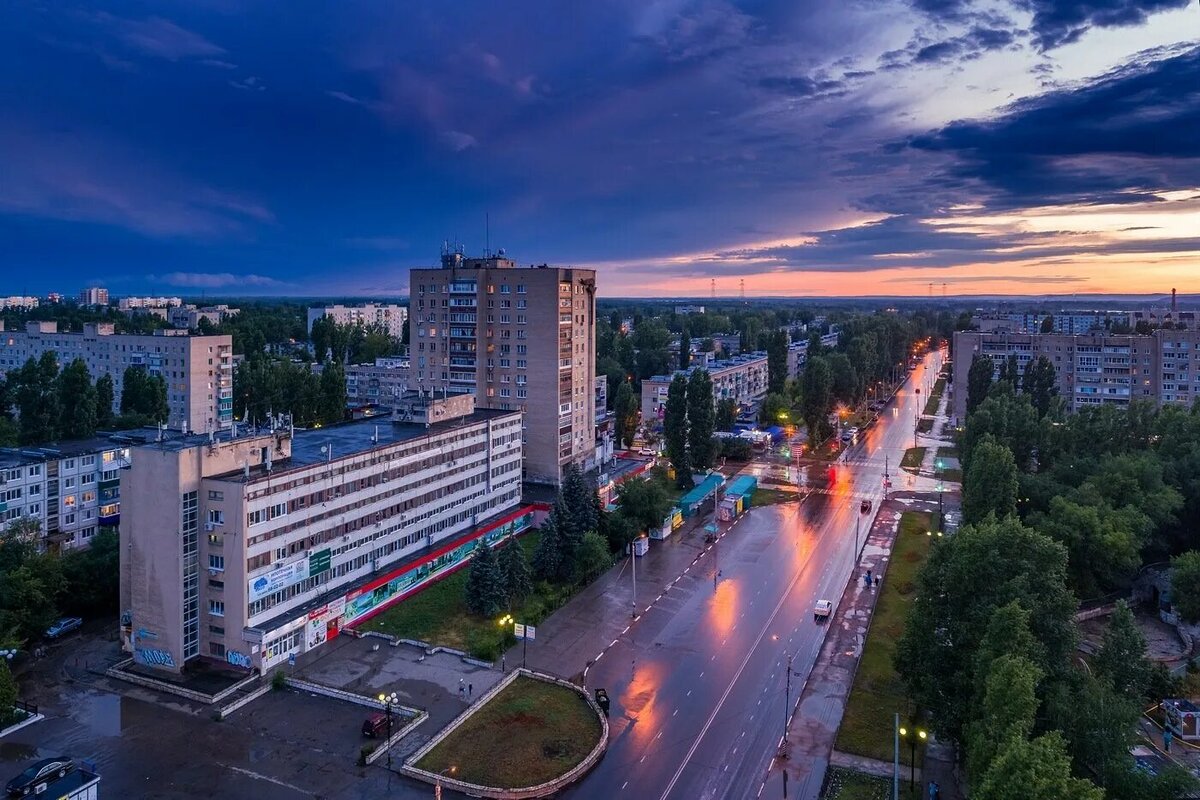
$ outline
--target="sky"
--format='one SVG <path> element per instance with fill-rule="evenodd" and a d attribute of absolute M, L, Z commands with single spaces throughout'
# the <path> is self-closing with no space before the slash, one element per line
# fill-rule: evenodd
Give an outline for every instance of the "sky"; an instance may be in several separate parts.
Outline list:
<path fill-rule="evenodd" d="M 408 292 L 408 268 L 435 265 L 444 242 L 458 242 L 472 255 L 502 248 L 518 262 L 595 267 L 602 296 L 856 295 L 1137 293 L 1200 290 L 1200 0 L 632 0 L 417 3 L 200 0 L 15 2 L 7 4 L 0 40 L 0 294 L 71 293 L 90 283 L 116 294 L 396 296 Z"/>

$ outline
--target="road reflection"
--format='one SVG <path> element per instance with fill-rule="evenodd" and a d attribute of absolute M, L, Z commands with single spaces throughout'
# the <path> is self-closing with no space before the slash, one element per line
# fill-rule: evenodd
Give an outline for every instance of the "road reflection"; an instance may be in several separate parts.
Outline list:
<path fill-rule="evenodd" d="M 632 679 L 620 696 L 620 703 L 626 715 L 632 721 L 627 734 L 635 743 L 643 745 L 649 744 L 662 722 L 662 713 L 659 709 L 659 692 L 664 686 L 667 670 L 666 665 L 655 661 L 641 661 L 634 670 Z"/>

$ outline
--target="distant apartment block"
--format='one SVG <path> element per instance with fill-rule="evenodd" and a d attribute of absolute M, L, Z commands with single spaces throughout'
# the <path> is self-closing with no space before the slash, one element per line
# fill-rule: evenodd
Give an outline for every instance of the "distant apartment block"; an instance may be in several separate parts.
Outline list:
<path fill-rule="evenodd" d="M 33 309 L 38 307 L 39 303 L 39 298 L 30 296 L 9 296 L 0 298 L 0 309 Z"/>
<path fill-rule="evenodd" d="M 120 486 L 121 470 L 129 467 L 131 446 L 147 440 L 145 433 L 132 432 L 87 440 L 66 442 L 52 446 L 0 449 L 0 526 L 6 526 L 19 519 L 35 519 L 40 524 L 39 547 L 46 550 L 63 551 L 87 547 L 96 533 L 104 527 L 115 527 L 119 524 L 121 507 Z"/>
<path fill-rule="evenodd" d="M 128 367 L 139 366 L 166 381 L 170 428 L 194 431 L 228 428 L 232 420 L 233 366 L 232 339 L 230 335 L 190 336 L 183 330 L 161 330 L 152 335 L 115 334 L 112 323 L 86 323 L 82 333 L 59 332 L 55 322 L 28 322 L 23 331 L 6 331 L 0 323 L 0 373 L 17 370 L 30 358 L 38 359 L 46 351 L 56 352 L 60 368 L 79 358 L 85 362 L 94 380 L 106 374 L 113 378 L 115 393 L 114 411 L 119 412 L 123 374 Z"/>
<path fill-rule="evenodd" d="M 153 297 L 124 297 L 118 299 L 118 309 L 122 311 L 127 311 L 135 309 L 158 308 L 168 308 L 180 306 L 184 303 L 180 297 L 167 297 L 165 296 Z"/>
<path fill-rule="evenodd" d="M 1092 405 L 1107 404 L 1127 405 L 1133 399 L 1143 399 L 1162 405 L 1171 403 L 1189 405 L 1200 395 L 1200 331 L 1163 329 L 1147 335 L 1121 334 L 1021 334 L 962 331 L 954 334 L 954 373 L 957 385 L 954 395 L 954 414 L 960 422 L 966 415 L 966 378 L 974 355 L 985 355 L 992 358 L 996 373 L 1009 356 L 1015 356 L 1021 375 L 1031 360 L 1044 355 L 1055 368 L 1058 393 L 1065 400 L 1067 409 L 1073 411 Z"/>
<path fill-rule="evenodd" d="M 389 406 L 396 402 L 407 390 L 410 376 L 410 362 L 408 358 L 388 358 L 377 358 L 373 364 L 363 364 L 349 365 L 345 367 L 347 394 L 348 399 L 353 402 L 366 402 Z"/>
<path fill-rule="evenodd" d="M 80 291 L 79 296 L 79 304 L 87 306 L 107 306 L 109 302 L 109 293 L 106 288 L 98 287 L 89 287 Z"/>
<path fill-rule="evenodd" d="M 318 307 L 309 307 L 307 315 L 307 326 L 310 333 L 314 322 L 323 317 L 328 317 L 340 325 L 348 325 L 379 326 L 391 336 L 399 338 L 403 335 L 403 331 L 408 318 L 408 309 L 404 306 L 392 304 L 365 304 L 357 306 L 333 305 Z"/>
<path fill-rule="evenodd" d="M 524 269 L 506 257 L 466 258 L 459 252 L 446 251 L 439 269 L 415 269 L 410 272 L 411 310 L 410 328 L 411 388 L 428 391 L 472 391 L 481 407 L 525 411 L 526 438 L 524 451 L 527 481 L 559 484 L 564 466 L 575 463 L 586 469 L 595 467 L 594 375 L 596 271 L 543 265 Z"/>
<path fill-rule="evenodd" d="M 714 362 L 706 367 L 695 366 L 669 375 L 654 376 L 642 381 L 641 403 L 643 424 L 652 427 L 662 419 L 670 384 L 676 374 L 690 375 L 693 370 L 704 368 L 708 370 L 714 389 L 714 403 L 724 399 L 732 399 L 740 405 L 749 406 L 766 396 L 768 381 L 767 354 L 763 351 Z"/>
<path fill-rule="evenodd" d="M 199 325 L 201 320 L 206 320 L 213 326 L 219 325 L 223 321 L 240 313 L 240 309 L 230 307 L 224 304 L 202 307 L 190 304 L 170 308 L 167 313 L 167 320 L 174 328 L 196 329 Z"/>
<path fill-rule="evenodd" d="M 789 378 L 800 379 L 803 375 L 807 360 L 809 341 L 805 340 L 798 342 L 789 343 L 787 357 L 787 374 Z M 839 334 L 836 330 L 821 336 L 820 341 L 821 345 L 826 348 L 835 348 L 839 341 Z"/>
<path fill-rule="evenodd" d="M 1095 332 L 1106 332 L 1114 326 L 1132 325 L 1129 312 L 1115 311 L 1085 311 L 1087 312 L 1038 313 L 1008 313 L 998 312 L 974 315 L 971 323 L 982 332 L 1040 333 L 1047 318 L 1051 319 L 1052 333 L 1079 335 Z"/>
<path fill-rule="evenodd" d="M 522 425 L 520 411 L 475 410 L 470 394 L 432 400 L 411 393 L 402 398 L 394 420 L 378 419 L 298 432 L 280 418 L 263 430 L 192 436 L 134 447 L 131 468 L 122 474 L 123 515 L 120 572 L 121 640 L 138 664 L 176 673 L 194 659 L 208 659 L 263 673 L 338 636 L 345 627 L 361 621 L 464 565 L 480 541 L 490 544 L 533 526 L 535 509 L 521 506 Z"/>
<path fill-rule="evenodd" d="M 674 314 L 681 315 L 704 314 L 706 309 L 704 305 L 676 305 L 674 308 Z"/>

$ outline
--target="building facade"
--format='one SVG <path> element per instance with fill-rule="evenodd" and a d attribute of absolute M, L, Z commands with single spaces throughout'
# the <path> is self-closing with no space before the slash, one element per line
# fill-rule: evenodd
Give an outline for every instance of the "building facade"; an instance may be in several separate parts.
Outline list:
<path fill-rule="evenodd" d="M 145 296 L 147 297 L 124 297 L 118 299 L 118 310 L 127 311 L 135 309 L 162 308 L 180 307 L 183 303 L 182 298 L 161 296 L 157 297 Z"/>
<path fill-rule="evenodd" d="M 410 363 L 408 358 L 387 357 L 376 359 L 373 364 L 346 365 L 345 370 L 348 399 L 352 401 L 374 403 L 386 406 L 390 406 L 407 391 L 410 374 Z"/>
<path fill-rule="evenodd" d="M 232 337 L 228 335 L 190 336 L 183 330 L 161 330 L 152 335 L 115 334 L 112 323 L 86 323 L 82 333 L 59 332 L 55 322 L 28 322 L 24 331 L 5 331 L 0 324 L 0 372 L 16 371 L 30 358 L 38 359 L 46 351 L 55 351 L 61 368 L 77 358 L 83 360 L 94 380 L 106 374 L 112 377 L 115 391 L 114 412 L 119 413 L 124 371 L 130 366 L 141 367 L 166 381 L 169 412 L 168 426 L 177 430 L 200 431 L 229 428 L 232 420 L 232 382 L 233 366 Z"/>
<path fill-rule="evenodd" d="M 1158 405 L 1173 403 L 1189 405 L 1200 395 L 1200 331 L 1161 329 L 1146 335 L 1124 334 L 1018 334 L 991 332 L 961 331 L 954 334 L 954 374 L 959 387 L 954 394 L 954 414 L 961 423 L 966 417 L 966 378 L 975 355 L 985 355 L 992 358 L 996 372 L 1010 356 L 1015 356 L 1022 375 L 1027 364 L 1039 356 L 1045 356 L 1055 368 L 1058 393 L 1070 411 L 1097 404 L 1127 405 L 1133 399 L 1148 400 Z"/>
<path fill-rule="evenodd" d="M 135 432 L 88 440 L 68 442 L 50 447 L 0 449 L 0 527 L 5 527 L 18 520 L 31 519 L 39 523 L 38 545 L 43 550 L 64 551 L 88 547 L 94 535 L 106 526 L 115 528 L 120 523 L 120 471 L 129 467 L 131 447 L 147 438 Z"/>
<path fill-rule="evenodd" d="M 650 428 L 662 420 L 670 384 L 676 374 L 688 375 L 696 369 L 706 368 L 713 383 L 714 404 L 723 399 L 733 399 L 741 406 L 751 406 L 765 397 L 768 385 L 767 353 L 759 352 L 714 362 L 706 367 L 694 366 L 685 371 L 678 371 L 670 375 L 654 376 L 642 381 L 641 397 L 642 423 Z"/>
<path fill-rule="evenodd" d="M 315 649 L 347 626 L 368 617 L 464 564 L 480 540 L 490 544 L 533 525 L 533 509 L 521 509 L 521 413 L 474 409 L 470 395 L 433 400 L 412 394 L 403 398 L 393 421 L 351 423 L 308 431 L 295 431 L 282 419 L 260 431 L 189 437 L 136 447 L 132 468 L 121 476 L 127 508 L 122 526 L 121 573 L 122 641 L 138 663 L 176 672 L 197 656 L 218 659 L 246 669 L 264 671 L 294 655 Z"/>
<path fill-rule="evenodd" d="M 791 342 L 788 347 L 787 358 L 787 373 L 789 378 L 798 379 L 802 377 L 807 360 L 809 341 L 807 339 L 797 342 Z M 837 346 L 840 334 L 836 331 L 821 335 L 820 342 L 823 347 L 832 348 Z"/>
<path fill-rule="evenodd" d="M 79 304 L 87 306 L 106 306 L 109 302 L 109 293 L 106 288 L 98 287 L 88 287 L 80 291 L 79 296 Z"/>
<path fill-rule="evenodd" d="M 39 303 L 39 298 L 31 296 L 9 296 L 0 298 L 0 309 L 33 309 L 38 307 Z"/>
<path fill-rule="evenodd" d="M 224 304 L 202 307 L 198 307 L 193 304 L 187 304 L 170 308 L 167 312 L 167 320 L 174 328 L 193 329 L 198 327 L 201 320 L 206 320 L 213 326 L 219 325 L 222 321 L 240 313 L 240 309 L 230 307 Z"/>
<path fill-rule="evenodd" d="M 337 305 L 310 307 L 307 313 L 307 326 L 310 333 L 314 322 L 323 317 L 328 317 L 340 325 L 350 325 L 377 326 L 384 330 L 391 336 L 401 338 L 408 318 L 408 308 L 394 304 L 367 304 L 356 306 Z"/>
<path fill-rule="evenodd" d="M 559 484 L 564 467 L 573 463 L 585 467 L 594 461 L 595 294 L 596 282 L 594 270 L 542 266 L 523 268 L 505 257 L 466 258 L 459 252 L 444 252 L 440 269 L 413 269 L 410 274 L 411 308 L 410 330 L 411 388 L 427 391 L 468 391 L 474 393 L 478 406 L 526 412 L 525 469 L 527 481 Z"/>

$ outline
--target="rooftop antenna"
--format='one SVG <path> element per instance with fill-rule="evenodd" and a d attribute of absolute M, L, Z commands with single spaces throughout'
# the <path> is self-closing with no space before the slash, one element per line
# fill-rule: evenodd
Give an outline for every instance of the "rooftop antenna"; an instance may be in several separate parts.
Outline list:
<path fill-rule="evenodd" d="M 490 213 L 485 212 L 485 258 L 491 258 L 490 241 Z"/>

